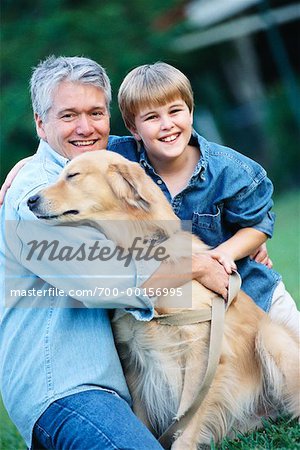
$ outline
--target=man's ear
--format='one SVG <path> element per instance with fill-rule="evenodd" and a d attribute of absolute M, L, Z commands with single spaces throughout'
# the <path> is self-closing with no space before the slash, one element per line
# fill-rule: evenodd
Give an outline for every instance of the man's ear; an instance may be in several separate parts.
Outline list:
<path fill-rule="evenodd" d="M 38 136 L 45 141 L 47 141 L 46 134 L 44 128 L 44 123 L 43 121 L 37 113 L 35 113 L 34 116 L 35 123 L 36 127 L 36 131 Z"/>

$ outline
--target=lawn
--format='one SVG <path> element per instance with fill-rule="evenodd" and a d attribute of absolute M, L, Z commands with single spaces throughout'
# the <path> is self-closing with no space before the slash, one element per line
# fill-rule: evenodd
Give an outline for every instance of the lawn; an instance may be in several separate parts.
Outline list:
<path fill-rule="evenodd" d="M 274 211 L 276 214 L 276 220 L 274 236 L 268 243 L 269 252 L 274 264 L 274 268 L 282 275 L 287 289 L 298 304 L 298 309 L 300 309 L 300 192 L 296 191 L 286 194 L 275 201 Z"/>
<path fill-rule="evenodd" d="M 299 242 L 300 230 L 300 192 L 292 192 L 282 196 L 275 200 L 275 205 L 274 210 L 277 214 L 277 218 L 274 238 L 268 242 L 268 246 L 269 252 L 274 264 L 274 268 L 283 275 L 283 278 L 287 288 L 297 303 L 300 310 L 300 294 L 299 290 L 300 264 L 300 246 Z M 287 419 L 282 418 L 275 423 L 270 421 L 266 423 L 264 429 L 250 434 L 246 436 L 238 435 L 235 440 L 229 441 L 225 440 L 217 447 L 211 445 L 211 450 L 215 449 L 222 450 L 267 450 L 271 449 L 292 450 L 300 449 L 300 427 L 296 420 L 291 421 Z M 0 450 L 25 450 L 26 447 L 17 431 L 10 421 L 1 402 L 0 403 Z"/>

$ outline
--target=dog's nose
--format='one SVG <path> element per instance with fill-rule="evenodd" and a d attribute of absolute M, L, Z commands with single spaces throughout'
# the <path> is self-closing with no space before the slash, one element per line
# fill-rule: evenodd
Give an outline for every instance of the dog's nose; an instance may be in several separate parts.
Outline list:
<path fill-rule="evenodd" d="M 31 211 L 35 209 L 38 205 L 40 200 L 40 196 L 38 195 L 34 195 L 32 196 L 27 200 L 27 204 L 28 206 Z"/>

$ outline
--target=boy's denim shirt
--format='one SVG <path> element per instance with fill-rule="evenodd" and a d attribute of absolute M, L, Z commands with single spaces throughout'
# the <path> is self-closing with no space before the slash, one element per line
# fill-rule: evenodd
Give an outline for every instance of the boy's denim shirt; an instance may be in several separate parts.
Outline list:
<path fill-rule="evenodd" d="M 52 268 L 48 261 L 27 260 L 24 250 L 28 241 L 36 239 L 39 222 L 27 207 L 26 200 L 47 185 L 55 180 L 68 161 L 50 148 L 45 142 L 41 141 L 39 149 L 30 162 L 23 167 L 6 196 L 4 205 L 1 209 L 0 260 L 0 389 L 6 409 L 30 448 L 33 426 L 45 409 L 55 400 L 71 394 L 90 389 L 105 389 L 114 391 L 130 403 L 130 397 L 114 342 L 110 321 L 109 308 L 129 307 L 131 313 L 141 320 L 150 320 L 153 316 L 153 306 L 149 298 L 122 295 L 122 290 L 137 287 L 157 269 L 159 261 L 131 263 L 118 278 L 119 261 L 98 261 L 92 265 L 87 261 L 77 264 L 73 261 L 54 261 Z M 72 227 L 43 225 L 54 232 L 53 237 L 63 243 L 77 248 L 77 242 L 91 243 L 100 240 L 107 246 L 110 242 L 99 231 L 89 227 L 79 227 L 70 231 Z M 118 288 L 119 296 L 104 294 L 104 298 L 90 297 L 88 291 L 99 287 Z M 68 292 L 69 286 L 78 293 L 78 297 L 61 296 L 57 288 Z M 9 286 L 20 292 L 9 296 Z M 92 307 L 87 309 L 81 302 Z M 49 242 L 50 230 L 46 236 Z M 38 289 L 43 296 L 37 294 Z"/>
<path fill-rule="evenodd" d="M 251 227 L 263 232 L 270 238 L 272 238 L 275 215 L 271 212 L 273 187 L 264 169 L 256 162 L 230 148 L 214 143 L 209 142 L 194 131 L 189 144 L 199 147 L 202 155 L 187 186 L 179 193 L 172 198 L 165 183 L 155 171 L 148 158 L 144 147 L 134 142 L 134 139 L 129 137 L 117 139 L 112 138 L 109 148 L 132 160 L 138 161 L 148 174 L 160 187 L 171 204 L 176 215 L 182 220 L 192 222 L 192 231 L 203 241 L 211 247 L 215 247 L 233 236 L 239 228 Z M 281 278 L 277 272 L 246 257 L 237 262 L 238 270 L 242 278 L 242 288 L 264 311 L 269 311 L 274 291 Z"/>

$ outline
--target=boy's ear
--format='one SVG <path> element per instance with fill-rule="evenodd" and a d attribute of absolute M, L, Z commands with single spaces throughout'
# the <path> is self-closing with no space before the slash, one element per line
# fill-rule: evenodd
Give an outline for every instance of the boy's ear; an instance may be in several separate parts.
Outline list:
<path fill-rule="evenodd" d="M 135 139 L 139 141 L 142 140 L 142 139 L 135 128 L 130 128 L 129 130 Z"/>
<path fill-rule="evenodd" d="M 194 109 L 192 109 L 190 113 L 191 121 L 191 125 L 193 125 L 193 119 Z"/>
<path fill-rule="evenodd" d="M 36 130 L 39 137 L 45 141 L 47 141 L 46 136 L 46 134 L 44 128 L 44 123 L 43 121 L 37 113 L 35 113 L 34 116 L 34 118 L 36 126 Z"/>

